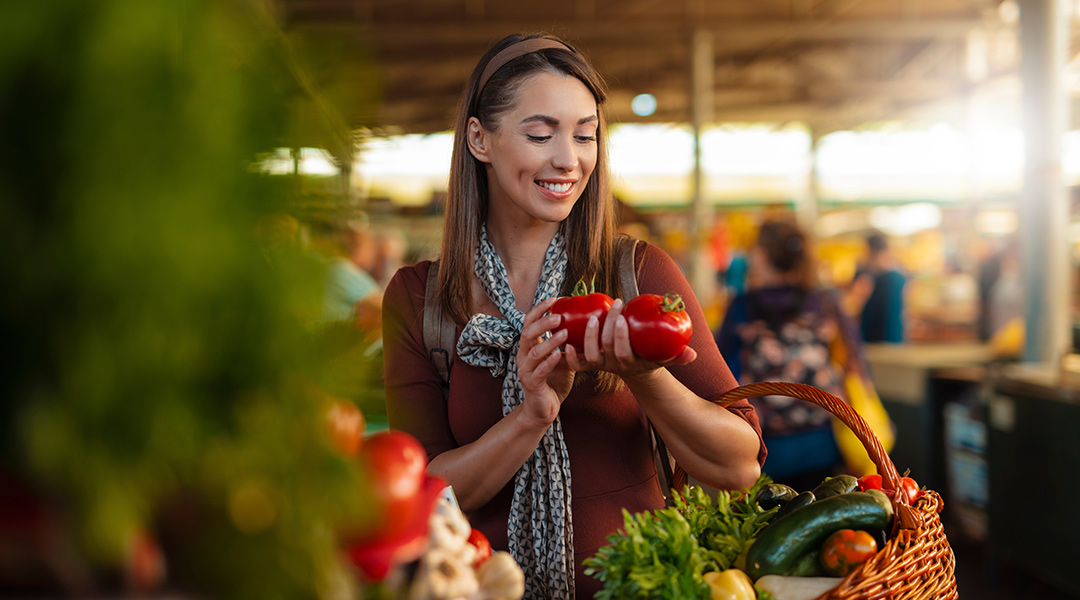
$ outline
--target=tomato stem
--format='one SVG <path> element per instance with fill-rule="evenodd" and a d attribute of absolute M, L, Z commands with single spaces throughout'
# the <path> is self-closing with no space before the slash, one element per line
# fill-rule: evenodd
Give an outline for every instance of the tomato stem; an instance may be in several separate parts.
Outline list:
<path fill-rule="evenodd" d="M 579 279 L 572 293 L 573 296 L 583 296 L 595 293 L 595 273 L 591 278 L 589 283 L 587 286 L 583 278 Z"/>
<path fill-rule="evenodd" d="M 680 312 L 685 311 L 685 304 L 680 295 L 672 291 L 669 291 L 664 295 L 662 309 L 665 312 Z"/>

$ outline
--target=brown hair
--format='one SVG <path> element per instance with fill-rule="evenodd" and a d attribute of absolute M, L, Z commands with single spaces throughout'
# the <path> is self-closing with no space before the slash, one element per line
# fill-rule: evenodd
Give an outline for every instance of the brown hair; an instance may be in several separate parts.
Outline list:
<path fill-rule="evenodd" d="M 578 279 L 595 277 L 595 289 L 617 297 L 620 293 L 614 245 L 616 227 L 613 195 L 610 190 L 606 141 L 606 120 L 603 109 L 606 93 L 603 81 L 584 57 L 570 45 L 552 36 L 515 34 L 504 38 L 489 49 L 475 67 L 462 94 L 457 111 L 438 282 L 438 299 L 447 315 L 458 323 L 465 323 L 473 312 L 470 292 L 474 255 L 488 210 L 488 182 L 484 165 L 471 154 L 467 146 L 467 124 L 470 117 L 477 117 L 485 129 L 494 130 L 499 126 L 499 118 L 514 106 L 523 83 L 531 76 L 542 71 L 550 71 L 577 78 L 590 90 L 596 101 L 600 122 L 597 134 L 597 163 L 581 196 L 560 227 L 566 239 L 568 262 L 562 294 L 569 295 Z M 498 53 L 513 44 L 543 36 L 567 47 L 545 48 L 513 59 L 497 69 L 480 90 L 480 80 L 485 67 Z"/>
<path fill-rule="evenodd" d="M 816 285 L 816 279 L 811 250 L 807 236 L 795 223 L 782 220 L 770 220 L 762 224 L 759 230 L 757 245 L 764 253 L 767 260 L 772 267 L 785 275 L 789 282 L 808 290 Z"/>

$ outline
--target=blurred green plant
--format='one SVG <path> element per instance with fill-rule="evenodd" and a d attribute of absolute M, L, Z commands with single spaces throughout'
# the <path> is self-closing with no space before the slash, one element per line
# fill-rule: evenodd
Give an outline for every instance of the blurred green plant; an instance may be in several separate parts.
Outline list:
<path fill-rule="evenodd" d="M 293 186 L 258 174 L 248 167 L 257 155 L 296 138 L 296 104 L 310 96 L 310 86 L 298 81 L 303 65 L 268 16 L 268 1 L 173 0 L 168 2 L 50 0 L 6 5 L 0 25 L 0 265 L 0 328 L 6 349 L 0 382 L 0 468 L 27 480 L 57 507 L 76 547 L 94 572 L 119 568 L 136 533 L 151 532 L 165 550 L 170 586 L 216 597 L 292 598 L 322 595 L 339 575 L 334 528 L 366 518 L 368 500 L 351 461 L 334 450 L 326 433 L 324 371 L 331 345 L 311 326 L 321 305 L 323 268 L 299 249 L 288 210 Z M 322 118 L 327 129 L 345 123 Z M 351 139 L 347 130 L 331 137 Z"/>

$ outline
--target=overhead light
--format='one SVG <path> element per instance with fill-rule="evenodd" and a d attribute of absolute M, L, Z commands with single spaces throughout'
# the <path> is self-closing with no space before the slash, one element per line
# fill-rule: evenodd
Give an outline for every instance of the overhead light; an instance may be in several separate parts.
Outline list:
<path fill-rule="evenodd" d="M 657 106 L 657 100 L 652 94 L 644 93 L 636 96 L 632 99 L 631 108 L 635 115 L 643 117 L 649 116 L 655 113 Z"/>
<path fill-rule="evenodd" d="M 1007 25 L 1014 25 L 1019 21 L 1020 13 L 1020 9 L 1016 0 L 1003 0 L 998 7 L 998 15 L 1002 22 Z"/>
<path fill-rule="evenodd" d="M 869 216 L 870 225 L 888 234 L 898 236 L 907 236 L 925 230 L 940 227 L 942 220 L 942 212 L 938 206 L 930 203 L 919 202 L 893 207 L 880 206 L 872 209 Z"/>

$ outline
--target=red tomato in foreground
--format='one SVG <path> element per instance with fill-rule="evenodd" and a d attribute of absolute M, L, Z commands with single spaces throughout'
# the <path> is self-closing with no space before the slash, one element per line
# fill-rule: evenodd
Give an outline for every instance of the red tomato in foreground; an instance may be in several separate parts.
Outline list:
<path fill-rule="evenodd" d="M 689 344 L 692 334 L 692 324 L 681 297 L 672 291 L 663 296 L 652 294 L 641 294 L 627 302 L 623 314 L 627 318 L 631 346 L 635 354 L 642 359 L 658 362 L 664 362 L 677 358 Z"/>
<path fill-rule="evenodd" d="M 579 283 L 574 295 L 558 298 L 549 311 L 550 314 L 558 314 L 562 316 L 562 322 L 552 333 L 565 329 L 568 333 L 567 344 L 572 345 L 579 353 L 584 351 L 584 339 L 586 327 L 590 318 L 596 316 L 601 330 L 604 325 L 608 313 L 613 303 L 613 299 L 605 294 L 596 292 L 592 293 L 585 293 L 585 287 L 583 283 Z"/>
<path fill-rule="evenodd" d="M 392 537 L 406 528 L 415 511 L 412 506 L 425 480 L 427 461 L 426 452 L 417 440 L 403 431 L 390 430 L 377 433 L 365 439 L 358 457 L 360 464 L 365 471 L 383 516 L 380 526 L 381 534 Z"/>
<path fill-rule="evenodd" d="M 430 517 L 440 494 L 447 483 L 440 477 L 425 475 L 417 494 L 411 501 L 402 503 L 402 527 L 394 532 L 385 528 L 345 540 L 344 551 L 349 560 L 368 581 L 382 581 L 396 566 L 414 561 L 422 556 L 428 545 L 428 532 Z"/>
<path fill-rule="evenodd" d="M 836 577 L 843 577 L 847 575 L 864 562 L 877 553 L 877 542 L 871 534 L 865 531 L 848 529 L 842 529 L 830 535 L 822 545 L 819 556 L 819 560 L 822 567 L 827 574 Z"/>
<path fill-rule="evenodd" d="M 492 553 L 492 549 L 489 541 L 483 533 L 473 527 L 468 538 L 468 543 L 475 547 L 477 551 L 476 558 L 473 563 L 474 568 L 478 566 L 491 557 Z"/>

